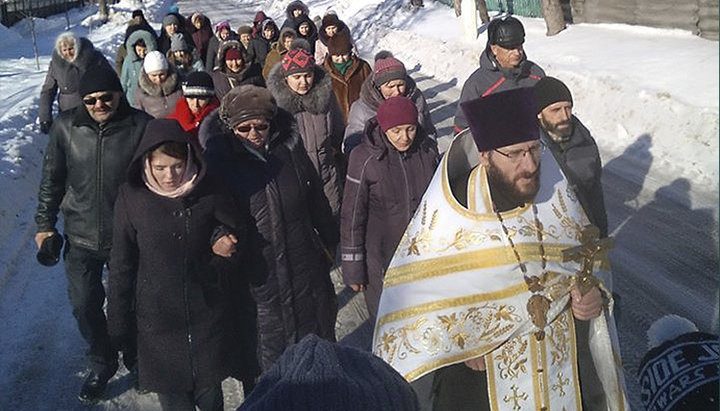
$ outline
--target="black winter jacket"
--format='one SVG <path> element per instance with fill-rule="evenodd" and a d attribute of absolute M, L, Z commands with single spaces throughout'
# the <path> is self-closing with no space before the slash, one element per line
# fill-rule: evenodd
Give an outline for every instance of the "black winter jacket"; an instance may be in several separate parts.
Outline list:
<path fill-rule="evenodd" d="M 482 97 L 494 93 L 526 87 L 531 87 L 545 75 L 544 71 L 536 64 L 524 58 L 517 68 L 509 69 L 502 68 L 493 56 L 488 46 L 484 52 L 480 55 L 479 68 L 470 75 L 463 85 L 454 120 L 454 132 L 460 132 L 469 126 L 459 103 Z"/>
<path fill-rule="evenodd" d="M 199 147 L 191 143 L 192 158 L 199 169 L 195 187 L 181 197 L 169 198 L 151 192 L 142 180 L 143 164 L 147 153 L 163 142 L 174 141 L 190 144 L 190 138 L 175 120 L 162 120 L 149 126 L 130 167 L 127 182 L 120 187 L 115 209 L 114 232 L 108 291 L 108 333 L 117 340 L 131 336 L 135 317 L 137 321 L 138 366 L 140 388 L 161 393 L 190 391 L 218 384 L 229 375 L 231 363 L 228 359 L 227 333 L 229 329 L 224 322 L 225 307 L 217 260 L 228 260 L 211 253 L 213 233 L 218 226 L 238 237 L 236 256 L 243 254 L 246 244 L 245 226 L 247 221 L 228 195 L 224 195 L 206 176 L 206 168 Z M 164 133 L 157 132 L 160 125 Z M 234 274 L 240 276 L 242 272 L 238 270 Z"/>
<path fill-rule="evenodd" d="M 292 115 L 279 108 L 278 113 L 272 121 L 268 149 L 264 160 L 247 150 L 239 140 L 220 121 L 217 109 L 201 123 L 200 138 L 207 141 L 206 157 L 211 175 L 216 176 L 229 186 L 235 196 L 249 200 L 251 215 L 260 237 L 253 242 L 260 246 L 267 268 L 267 278 L 264 284 L 251 289 L 258 309 L 259 354 L 262 370 L 267 370 L 288 346 L 299 341 L 303 336 L 312 333 L 329 340 L 334 340 L 334 329 L 337 310 L 334 291 L 329 276 L 329 264 L 327 250 L 334 251 L 338 241 L 338 233 L 320 182 L 303 146 Z"/>
<path fill-rule="evenodd" d="M 579 200 L 591 223 L 599 228 L 602 237 L 607 237 L 608 224 L 601 179 L 602 169 L 602 164 L 597 145 L 589 131 L 576 116 L 572 116 L 573 132 L 568 141 L 558 142 L 553 141 L 544 130 L 540 131 L 542 141 L 549 147 L 568 180 L 569 184 L 574 188 Z"/>
<path fill-rule="evenodd" d="M 131 108 L 123 98 L 117 112 L 107 123 L 100 125 L 91 118 L 84 106 L 61 113 L 50 130 L 49 140 L 44 157 L 42 176 L 38 197 L 38 206 L 35 218 L 38 232 L 51 231 L 55 228 L 58 212 L 62 211 L 64 218 L 64 232 L 73 244 L 90 250 L 107 250 L 111 247 L 113 208 L 118 189 L 126 177 L 127 168 L 140 141 L 146 124 L 152 118 L 145 113 Z"/>
<path fill-rule="evenodd" d="M 376 317 L 385 271 L 406 228 L 417 208 L 438 164 L 439 157 L 436 143 L 420 126 L 410 148 L 404 152 L 396 151 L 378 125 L 374 117 L 368 121 L 363 141 L 351 152 L 344 192 L 341 215 L 341 253 L 343 278 L 346 284 L 366 284 L 365 299 L 372 318 Z"/>

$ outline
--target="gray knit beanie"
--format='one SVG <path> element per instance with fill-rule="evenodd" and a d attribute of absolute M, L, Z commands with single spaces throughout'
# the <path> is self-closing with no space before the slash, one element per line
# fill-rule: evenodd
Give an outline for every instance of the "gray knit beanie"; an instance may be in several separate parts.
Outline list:
<path fill-rule="evenodd" d="M 180 51 L 190 51 L 190 48 L 185 39 L 183 35 L 179 33 L 175 33 L 170 36 L 171 48 L 171 52 Z"/>

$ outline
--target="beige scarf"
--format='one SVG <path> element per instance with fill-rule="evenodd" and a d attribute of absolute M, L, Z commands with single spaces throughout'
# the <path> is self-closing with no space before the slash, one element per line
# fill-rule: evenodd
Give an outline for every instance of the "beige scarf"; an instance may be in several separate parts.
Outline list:
<path fill-rule="evenodd" d="M 188 145 L 188 153 L 182 178 L 180 185 L 176 188 L 172 190 L 167 190 L 162 187 L 153 175 L 150 163 L 150 158 L 149 154 L 145 154 L 143 180 L 148 189 L 152 192 L 165 197 L 172 198 L 177 198 L 186 194 L 196 185 L 198 172 L 197 167 L 192 158 L 191 148 Z"/>

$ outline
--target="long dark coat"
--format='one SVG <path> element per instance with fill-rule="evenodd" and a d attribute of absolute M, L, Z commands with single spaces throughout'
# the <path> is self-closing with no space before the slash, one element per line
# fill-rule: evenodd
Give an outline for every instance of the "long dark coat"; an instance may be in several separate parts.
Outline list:
<path fill-rule="evenodd" d="M 344 126 L 342 114 L 332 89 L 332 83 L 329 77 L 321 67 L 314 65 L 314 82 L 312 88 L 304 95 L 300 95 L 290 90 L 283 73 L 281 65 L 277 65 L 271 70 L 267 80 L 268 89 L 276 99 L 278 107 L 282 108 L 294 115 L 304 147 L 323 185 L 324 192 L 329 202 L 334 216 L 338 216 L 341 202 L 340 185 L 341 172 L 342 166 L 338 160 L 342 158 L 341 151 L 341 143 L 344 131 Z"/>
<path fill-rule="evenodd" d="M 169 198 L 150 192 L 141 179 L 145 155 L 159 144 L 168 141 L 190 142 L 189 137 L 175 120 L 162 119 L 151 122 L 131 164 L 127 183 L 121 187 L 116 204 L 108 292 L 108 333 L 117 340 L 129 335 L 134 313 L 137 319 L 138 369 L 140 387 L 150 391 L 163 393 L 189 391 L 217 384 L 229 375 L 231 363 L 228 359 L 224 306 L 216 259 L 222 259 L 213 255 L 211 248 L 213 231 L 220 225 L 239 239 L 236 255 L 243 253 L 247 219 L 242 218 L 239 209 L 233 205 L 229 196 L 220 194 L 205 175 L 206 169 L 198 147 L 192 143 L 192 156 L 199 168 L 197 186 L 180 198 Z"/>
<path fill-rule="evenodd" d="M 267 154 L 264 161 L 246 149 L 240 141 L 221 122 L 216 110 L 201 124 L 200 138 L 207 141 L 206 157 L 211 173 L 225 181 L 235 195 L 249 200 L 251 213 L 259 235 L 254 243 L 262 248 L 262 255 L 267 267 L 267 278 L 265 283 L 252 289 L 258 310 L 259 356 L 263 370 L 267 370 L 289 345 L 297 342 L 305 335 L 314 333 L 327 340 L 334 340 L 334 330 L 337 307 L 334 291 L 329 276 L 330 265 L 326 250 L 335 250 L 338 240 L 338 233 L 320 183 L 304 149 L 292 115 L 279 108 L 278 113 L 272 121 Z"/>
<path fill-rule="evenodd" d="M 437 166 L 439 157 L 436 142 L 428 136 L 422 128 L 418 128 L 415 140 L 407 151 L 401 153 L 394 148 L 378 125 L 376 118 L 372 118 L 368 123 L 362 143 L 351 152 L 344 192 L 341 220 L 341 253 L 343 278 L 346 284 L 366 284 L 365 299 L 372 318 L 376 317 L 385 271 L 406 228 L 416 210 Z"/>
<path fill-rule="evenodd" d="M 75 57 L 70 63 L 62 58 L 57 46 L 53 51 L 47 74 L 41 90 L 40 100 L 38 108 L 40 122 L 47 122 L 52 121 L 52 105 L 57 94 L 58 98 L 59 111 L 66 111 L 82 104 L 82 98 L 79 94 L 79 87 L 80 79 L 88 69 L 113 69 L 101 52 L 95 49 L 91 41 L 81 36 L 77 40 Z"/>

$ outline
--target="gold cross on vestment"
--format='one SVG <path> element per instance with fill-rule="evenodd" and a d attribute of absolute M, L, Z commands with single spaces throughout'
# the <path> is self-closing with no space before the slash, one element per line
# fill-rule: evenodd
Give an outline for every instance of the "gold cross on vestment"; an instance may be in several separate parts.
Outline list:
<path fill-rule="evenodd" d="M 584 295 L 598 284 L 598 280 L 593 273 L 593 269 L 595 258 L 602 252 L 606 251 L 614 245 L 614 241 L 611 237 L 600 239 L 600 232 L 598 228 L 593 225 L 586 225 L 581 232 L 581 245 L 568 249 L 562 250 L 563 258 L 563 262 L 574 261 L 582 263 L 582 269 L 577 273 L 576 280 L 579 291 Z"/>
<path fill-rule="evenodd" d="M 520 394 L 518 394 L 519 389 L 516 385 L 512 385 L 511 388 L 513 394 L 512 396 L 508 395 L 504 396 L 503 400 L 507 403 L 513 402 L 513 410 L 519 410 L 522 408 L 519 402 L 520 400 L 525 401 L 528 397 L 527 393 L 523 392 Z"/>

